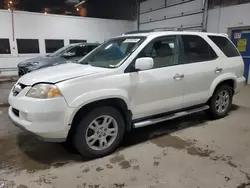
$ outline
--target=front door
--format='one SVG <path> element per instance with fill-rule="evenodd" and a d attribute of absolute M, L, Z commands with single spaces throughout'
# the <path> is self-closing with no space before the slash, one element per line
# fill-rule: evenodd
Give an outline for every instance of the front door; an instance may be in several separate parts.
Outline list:
<path fill-rule="evenodd" d="M 244 76 L 246 79 L 248 84 L 250 84 L 249 72 L 250 60 L 250 30 L 233 30 L 232 33 L 232 40 L 235 45 L 241 54 L 243 58 L 245 67 L 244 68 Z"/>
<path fill-rule="evenodd" d="M 154 40 L 145 47 L 141 52 L 138 57 L 152 57 L 154 60 L 154 66 L 152 69 L 131 73 L 131 80 L 133 84 L 132 95 L 134 109 L 133 107 L 133 111 L 134 119 L 136 119 L 161 113 L 178 109 L 180 109 L 182 105 L 183 95 L 183 82 L 182 65 L 179 65 L 178 60 L 178 45 L 177 41 L 176 36 L 166 36 Z"/>

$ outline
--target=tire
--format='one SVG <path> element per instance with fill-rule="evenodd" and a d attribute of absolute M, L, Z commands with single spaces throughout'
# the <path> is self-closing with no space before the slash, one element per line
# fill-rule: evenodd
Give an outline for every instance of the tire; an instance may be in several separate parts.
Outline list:
<path fill-rule="evenodd" d="M 214 119 L 219 119 L 224 117 L 228 115 L 229 110 L 231 109 L 233 94 L 233 89 L 228 85 L 225 84 L 218 86 L 215 91 L 209 102 L 210 109 L 206 111 L 207 114 Z M 224 105 L 224 108 L 221 108 L 221 110 L 218 109 L 220 109 L 219 105 L 215 105 L 219 103 L 218 101 L 221 96 L 218 96 L 222 94 L 223 97 L 223 95 L 226 94 L 228 95 L 228 99 L 225 99 L 222 101 L 226 102 L 224 101 L 228 100 L 228 105 Z"/>
<path fill-rule="evenodd" d="M 118 110 L 112 107 L 106 106 L 104 107 L 98 107 L 93 109 L 87 114 L 82 119 L 78 125 L 77 125 L 73 141 L 76 148 L 80 154 L 89 158 L 97 158 L 105 156 L 115 151 L 121 142 L 123 138 L 125 130 L 125 124 L 124 119 Z M 106 117 L 106 121 L 112 122 L 109 125 L 104 123 Z M 115 136 L 106 136 L 110 134 Z M 87 138 L 91 140 L 88 143 Z M 89 138 L 94 137 L 93 139 Z M 104 141 L 106 138 L 106 142 Z M 92 142 L 94 142 L 92 146 Z"/>

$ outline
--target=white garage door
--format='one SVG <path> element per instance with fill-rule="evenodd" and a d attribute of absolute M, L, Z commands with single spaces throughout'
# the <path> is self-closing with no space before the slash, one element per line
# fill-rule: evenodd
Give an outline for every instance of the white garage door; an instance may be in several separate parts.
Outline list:
<path fill-rule="evenodd" d="M 201 30 L 202 28 L 203 13 L 204 7 L 203 0 L 149 0 L 140 4 L 140 21 L 139 19 L 140 26 L 140 30 L 144 30 L 160 28 L 181 28 L 191 30 Z"/>

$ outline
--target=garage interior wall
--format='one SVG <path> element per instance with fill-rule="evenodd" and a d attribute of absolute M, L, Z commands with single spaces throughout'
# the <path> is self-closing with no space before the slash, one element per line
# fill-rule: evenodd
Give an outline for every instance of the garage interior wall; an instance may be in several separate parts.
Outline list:
<path fill-rule="evenodd" d="M 140 30 L 144 30 L 158 28 L 173 28 L 180 27 L 188 29 L 200 30 L 202 29 L 203 11 L 204 7 L 203 0 L 148 0 L 140 4 L 140 21 L 139 19 Z"/>
<path fill-rule="evenodd" d="M 203 13 L 202 9 L 204 8 L 203 0 L 149 0 L 141 3 L 140 6 L 140 21 L 139 19 L 140 30 L 160 28 L 168 28 L 183 27 L 189 29 L 201 30 L 202 27 Z M 219 6 L 208 10 L 207 32 L 223 33 L 227 33 L 230 37 L 230 28 L 241 27 L 246 27 L 250 26 L 250 3 L 246 3 L 242 4 L 222 7 Z"/>
<path fill-rule="evenodd" d="M 230 30 L 231 28 L 244 27 L 249 27 L 250 25 L 250 18 L 249 20 L 250 14 L 250 3 L 246 3 L 244 4 L 236 5 L 225 7 L 218 7 L 213 9 L 209 9 L 208 14 L 208 18 L 207 29 L 209 32 L 224 33 L 231 35 Z"/>
<path fill-rule="evenodd" d="M 14 40 L 13 42 L 12 20 L 11 11 L 5 10 L 0 10 L 0 21 L 1 25 L 0 32 L 0 39 L 2 38 L 9 39 L 11 50 L 11 54 L 0 54 L 0 75 L 9 74 L 16 74 L 16 72 L 9 73 L 11 72 L 6 73 L 3 69 L 8 68 L 16 68 L 17 64 L 21 61 L 35 56 L 42 55 L 46 54 L 45 49 L 45 39 L 64 39 L 64 45 L 68 45 L 70 39 L 74 39 L 87 40 L 87 42 L 101 42 L 115 36 L 120 35 L 125 32 L 137 29 L 137 22 L 135 21 L 118 20 L 104 19 L 100 19 L 83 17 L 79 17 L 56 15 L 43 14 L 18 11 L 14 11 Z M 18 54 L 17 50 L 16 39 L 38 39 L 39 41 L 40 54 Z"/>

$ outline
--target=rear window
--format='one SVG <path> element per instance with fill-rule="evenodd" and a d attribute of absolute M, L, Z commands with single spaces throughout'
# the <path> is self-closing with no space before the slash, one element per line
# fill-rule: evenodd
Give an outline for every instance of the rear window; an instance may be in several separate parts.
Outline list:
<path fill-rule="evenodd" d="M 227 38 L 218 36 L 208 36 L 222 51 L 227 57 L 233 57 L 240 56 L 239 52 L 237 51 L 235 47 Z"/>

